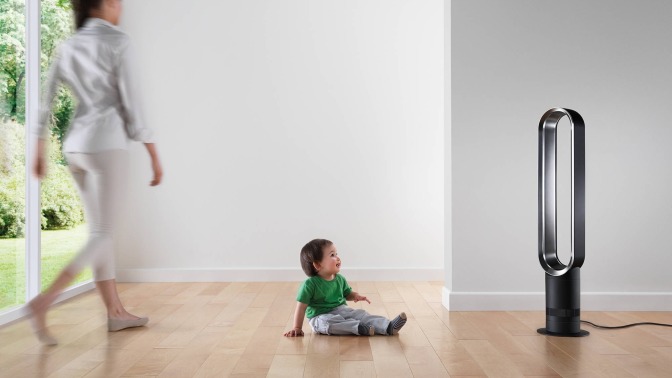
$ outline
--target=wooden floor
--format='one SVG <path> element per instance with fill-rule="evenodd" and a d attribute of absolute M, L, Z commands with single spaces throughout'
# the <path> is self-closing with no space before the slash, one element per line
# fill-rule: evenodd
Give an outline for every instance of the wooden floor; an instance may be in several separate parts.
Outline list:
<path fill-rule="evenodd" d="M 305 338 L 283 338 L 282 333 L 291 328 L 297 283 L 155 283 L 118 285 L 123 301 L 133 312 L 151 317 L 148 327 L 108 334 L 102 303 L 96 292 L 84 294 L 54 308 L 49 319 L 52 331 L 61 343 L 55 347 L 41 347 L 33 336 L 27 320 L 0 328 L 0 377 L 122 377 L 145 376 L 172 377 L 224 377 L 229 376 L 268 377 L 391 377 L 395 376 L 436 377 L 484 376 L 497 377 L 541 376 L 584 377 L 672 377 L 672 328 L 643 326 L 619 330 L 602 330 L 586 327 L 592 334 L 585 338 L 555 338 L 538 335 L 535 330 L 545 324 L 543 312 L 448 312 L 441 306 L 441 282 L 351 282 L 355 290 L 367 296 L 373 304 L 351 304 L 373 313 L 393 317 L 404 310 L 409 319 L 399 336 L 347 337 L 315 335 L 304 322 Z M 643 321 L 672 323 L 672 312 L 583 312 L 582 319 L 613 325 Z"/>

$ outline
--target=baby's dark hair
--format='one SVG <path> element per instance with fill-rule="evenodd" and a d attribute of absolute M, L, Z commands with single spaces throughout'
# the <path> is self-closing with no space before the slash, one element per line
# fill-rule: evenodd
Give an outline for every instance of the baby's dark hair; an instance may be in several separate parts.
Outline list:
<path fill-rule="evenodd" d="M 334 244 L 330 241 L 325 239 L 314 239 L 307 243 L 302 249 L 300 255 L 300 259 L 302 268 L 306 275 L 310 277 L 318 275 L 318 273 L 313 264 L 315 262 L 320 262 L 323 258 L 323 248 Z"/>

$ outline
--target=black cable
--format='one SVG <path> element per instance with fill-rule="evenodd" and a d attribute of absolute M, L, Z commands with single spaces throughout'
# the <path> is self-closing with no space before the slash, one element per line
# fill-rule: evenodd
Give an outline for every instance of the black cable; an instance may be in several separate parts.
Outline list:
<path fill-rule="evenodd" d="M 589 321 L 583 320 L 581 320 L 581 322 L 586 323 L 596 328 L 609 329 L 619 329 L 626 328 L 634 326 L 643 325 L 652 325 L 659 326 L 672 327 L 672 324 L 656 323 L 651 322 L 647 322 L 633 323 L 620 326 L 606 326 L 598 325 Z"/>

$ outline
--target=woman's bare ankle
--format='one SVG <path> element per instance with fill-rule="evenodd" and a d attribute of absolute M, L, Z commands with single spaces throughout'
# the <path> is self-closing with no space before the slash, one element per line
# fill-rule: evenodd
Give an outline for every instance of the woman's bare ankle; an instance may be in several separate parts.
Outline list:
<path fill-rule="evenodd" d="M 122 308 L 123 309 L 117 309 L 113 311 L 108 311 L 108 318 L 114 319 L 125 320 L 134 320 L 139 318 L 139 317 L 129 313 L 129 312 Z"/>
<path fill-rule="evenodd" d="M 39 295 L 32 299 L 28 304 L 31 315 L 39 317 L 44 317 L 50 305 L 45 301 L 45 297 L 41 294 Z"/>

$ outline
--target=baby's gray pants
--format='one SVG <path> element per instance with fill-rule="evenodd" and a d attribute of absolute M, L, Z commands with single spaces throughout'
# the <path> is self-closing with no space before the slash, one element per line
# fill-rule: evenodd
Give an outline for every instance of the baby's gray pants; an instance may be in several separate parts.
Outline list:
<path fill-rule="evenodd" d="M 335 308 L 331 311 L 311 318 L 309 322 L 314 332 L 322 334 L 333 335 L 348 335 L 352 334 L 359 335 L 358 326 L 361 324 L 367 326 L 373 326 L 376 334 L 387 335 L 387 330 L 390 320 L 382 316 L 371 315 L 362 309 L 355 309 L 351 308 L 346 305 L 342 305 Z"/>

